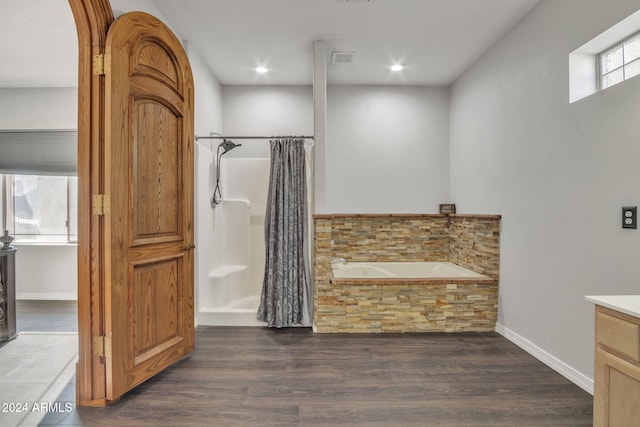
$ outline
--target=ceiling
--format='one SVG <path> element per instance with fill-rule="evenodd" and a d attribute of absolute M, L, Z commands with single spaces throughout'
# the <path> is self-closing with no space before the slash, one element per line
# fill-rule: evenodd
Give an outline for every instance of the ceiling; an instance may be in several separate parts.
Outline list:
<path fill-rule="evenodd" d="M 195 48 L 222 84 L 310 84 L 312 80 L 312 41 L 327 40 L 328 84 L 372 84 L 449 85 L 483 53 L 530 11 L 540 0 L 225 0 L 147 0 L 160 10 L 176 33 Z M 0 87 L 75 87 L 77 68 L 76 31 L 67 0 L 0 0 Z M 332 51 L 355 52 L 352 64 L 330 64 Z M 113 0 L 112 4 L 134 10 L 142 0 Z M 391 72 L 388 67 L 393 63 L 402 63 L 407 66 L 402 72 Z M 254 71 L 259 64 L 267 67 L 270 71 L 262 76 Z"/>
<path fill-rule="evenodd" d="M 77 87 L 77 38 L 74 19 L 67 0 L 0 0 L 0 87 Z"/>

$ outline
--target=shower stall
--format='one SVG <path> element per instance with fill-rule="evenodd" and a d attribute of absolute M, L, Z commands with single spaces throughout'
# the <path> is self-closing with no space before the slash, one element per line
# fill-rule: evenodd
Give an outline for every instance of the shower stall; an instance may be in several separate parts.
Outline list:
<path fill-rule="evenodd" d="M 198 324 L 205 325 L 238 326 L 266 326 L 266 322 L 257 321 L 257 313 L 263 286 L 265 259 L 265 215 L 268 195 L 271 163 L 268 141 L 248 139 L 239 145 L 228 140 L 198 143 L 196 153 L 196 266 L 196 311 Z M 308 204 L 312 201 L 313 151 L 311 142 L 305 146 L 306 158 Z M 308 217 L 307 253 L 311 253 L 312 239 L 312 219 Z"/>
<path fill-rule="evenodd" d="M 208 325 L 249 326 L 261 326 L 265 323 L 256 320 L 264 273 L 265 250 L 264 245 L 264 221 L 268 189 L 270 161 L 268 151 L 257 153 L 249 149 L 251 158 L 240 157 L 247 154 L 239 149 L 234 152 L 235 158 L 224 154 L 236 147 L 222 142 L 222 150 L 217 151 L 216 143 L 206 150 L 199 144 L 198 174 L 199 186 L 197 201 L 198 244 L 197 289 L 198 323 Z M 204 179 L 208 174 L 209 180 Z"/>

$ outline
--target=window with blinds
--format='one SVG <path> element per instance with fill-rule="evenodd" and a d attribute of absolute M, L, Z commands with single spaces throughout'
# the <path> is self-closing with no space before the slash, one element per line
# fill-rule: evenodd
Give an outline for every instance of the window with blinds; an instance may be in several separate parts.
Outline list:
<path fill-rule="evenodd" d="M 21 174 L 60 175 L 77 175 L 77 131 L 73 130 L 16 130 L 14 131 L 0 131 L 0 173 Z"/>
<path fill-rule="evenodd" d="M 20 130 L 18 131 L 0 131 L 0 179 L 2 190 L 0 200 L 3 229 L 8 230 L 15 238 L 16 243 L 68 243 L 77 241 L 77 132 L 73 130 Z"/>

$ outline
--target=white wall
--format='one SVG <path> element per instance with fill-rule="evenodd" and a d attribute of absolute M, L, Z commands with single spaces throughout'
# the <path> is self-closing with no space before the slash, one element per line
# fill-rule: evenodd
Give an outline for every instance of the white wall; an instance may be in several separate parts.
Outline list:
<path fill-rule="evenodd" d="M 16 298 L 27 300 L 77 300 L 77 245 L 27 245 L 15 244 L 16 251 Z"/>
<path fill-rule="evenodd" d="M 202 286 L 209 284 L 208 275 L 220 253 L 219 247 L 214 239 L 215 222 L 209 200 L 209 195 L 213 189 L 214 171 L 210 148 L 212 144 L 211 140 L 201 140 L 196 143 L 195 158 L 195 185 L 194 194 L 196 259 L 195 270 L 196 307 L 201 307 Z M 194 132 L 196 136 L 208 136 L 213 132 L 222 132 L 222 89 L 220 84 L 194 48 L 187 43 L 186 47 L 194 77 L 195 98 L 194 117 Z"/>
<path fill-rule="evenodd" d="M 621 229 L 621 205 L 640 205 L 640 79 L 634 79 L 569 105 L 568 56 L 570 52 L 639 8 L 638 0 L 586 2 L 578 0 L 544 0 L 514 29 L 488 52 L 453 85 L 451 96 L 451 194 L 461 212 L 502 214 L 500 303 L 499 322 L 512 337 L 524 339 L 544 354 L 590 380 L 593 376 L 593 306 L 583 300 L 585 295 L 638 293 L 640 272 L 640 231 Z"/>
<path fill-rule="evenodd" d="M 136 11 L 142 11 L 152 15 L 161 20 L 166 25 L 171 28 L 171 21 L 163 14 L 160 11 L 153 2 L 153 0 L 109 0 L 115 17 L 116 18 L 127 12 Z M 172 31 L 176 32 L 172 27 Z"/>
<path fill-rule="evenodd" d="M 328 88 L 327 103 L 326 186 L 326 211 L 332 213 L 437 213 L 439 203 L 449 203 L 449 109 L 447 88 L 386 86 L 332 86 Z"/>
<path fill-rule="evenodd" d="M 437 212 L 439 203 L 449 202 L 449 157 L 448 92 L 447 88 L 371 86 L 337 86 L 328 88 L 328 135 L 326 149 L 326 212 L 355 212 L 368 213 L 391 212 Z M 309 135 L 313 133 L 313 109 L 312 88 L 308 86 L 223 86 L 223 126 L 225 135 Z M 267 140 L 244 140 L 242 149 L 231 150 L 225 157 L 269 157 L 269 145 Z"/>
<path fill-rule="evenodd" d="M 313 103 L 311 86 L 223 86 L 223 123 L 224 135 L 251 136 L 268 136 L 313 135 Z M 226 154 L 224 158 L 245 157 L 270 157 L 269 140 L 238 140 L 233 142 L 244 144 L 242 149 L 237 149 Z"/>
<path fill-rule="evenodd" d="M 16 295 L 18 299 L 77 299 L 77 247 L 73 245 L 15 245 L 19 250 L 16 255 Z M 1 88 L 0 93 L 0 130 L 57 129 L 77 129 L 77 88 Z"/>
<path fill-rule="evenodd" d="M 11 130 L 38 129 L 42 130 L 63 129 L 77 129 L 77 109 L 78 97 L 76 88 L 0 88 L 0 129 Z"/>

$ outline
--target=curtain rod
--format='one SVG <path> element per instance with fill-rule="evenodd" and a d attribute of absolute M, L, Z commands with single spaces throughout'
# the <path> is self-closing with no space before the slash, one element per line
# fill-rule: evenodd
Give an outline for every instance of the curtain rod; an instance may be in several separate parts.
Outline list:
<path fill-rule="evenodd" d="M 284 136 L 221 136 L 217 135 L 215 136 L 195 136 L 195 140 L 197 141 L 200 139 L 230 139 L 228 140 L 237 139 L 276 139 Z M 293 135 L 292 138 L 305 139 L 309 139 L 313 140 L 315 136 L 299 136 Z"/>

